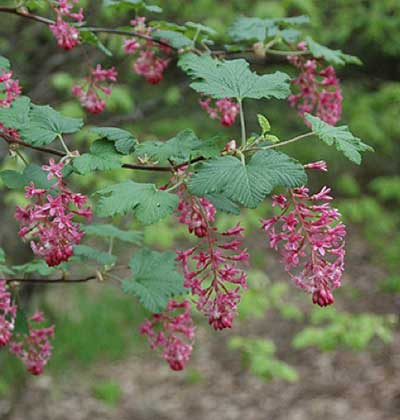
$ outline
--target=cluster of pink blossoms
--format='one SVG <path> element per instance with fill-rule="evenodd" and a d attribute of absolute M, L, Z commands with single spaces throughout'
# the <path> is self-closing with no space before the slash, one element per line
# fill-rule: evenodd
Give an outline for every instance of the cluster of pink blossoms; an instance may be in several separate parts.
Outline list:
<path fill-rule="evenodd" d="M 49 25 L 50 30 L 52 31 L 57 41 L 59 47 L 65 50 L 70 50 L 80 43 L 79 35 L 79 30 L 63 19 L 65 18 L 69 18 L 78 23 L 82 22 L 84 18 L 82 7 L 76 12 L 72 12 L 72 11 L 79 0 L 58 0 L 53 7 L 54 12 L 56 16 L 56 23 Z"/>
<path fill-rule="evenodd" d="M 30 199 L 36 199 L 35 204 L 28 204 L 25 208 L 17 207 L 16 212 L 16 217 L 21 223 L 20 236 L 26 240 L 30 240 L 31 248 L 36 255 L 44 258 L 49 266 L 56 266 L 70 258 L 73 254 L 73 245 L 80 242 L 84 234 L 79 225 L 73 222 L 74 216 L 82 216 L 89 220 L 92 216 L 91 207 L 85 207 L 87 197 L 81 194 L 74 193 L 68 189 L 63 181 L 62 175 L 63 163 L 56 163 L 51 158 L 49 166 L 43 166 L 43 170 L 47 171 L 49 180 L 55 178 L 56 182 L 48 189 L 37 189 L 32 181 L 27 187 L 25 196 Z"/>
<path fill-rule="evenodd" d="M 124 50 L 126 54 L 139 54 L 133 64 L 133 69 L 137 74 L 145 77 L 150 84 L 158 84 L 163 78 L 163 74 L 170 62 L 170 58 L 166 58 L 170 53 L 170 48 L 162 45 L 157 45 L 149 39 L 142 42 L 134 38 L 124 39 Z M 147 26 L 145 17 L 138 17 L 130 22 L 136 33 L 150 37 L 152 30 L 151 26 Z"/>
<path fill-rule="evenodd" d="M 95 114 L 101 113 L 105 108 L 107 102 L 101 97 L 101 93 L 108 97 L 112 91 L 112 83 L 117 82 L 117 72 L 114 67 L 107 69 L 102 68 L 102 67 L 99 63 L 95 68 L 91 70 L 90 76 L 86 78 L 83 85 L 74 85 L 72 88 L 72 94 L 80 100 L 82 106 L 88 111 Z"/>
<path fill-rule="evenodd" d="M 322 307 L 332 304 L 334 300 L 332 290 L 339 287 L 344 269 L 345 243 L 346 228 L 340 221 L 341 216 L 337 209 L 330 207 L 331 196 L 329 188 L 323 187 L 319 193 L 310 195 L 307 187 L 301 187 L 289 191 L 289 197 L 282 195 L 272 196 L 273 206 L 281 207 L 282 211 L 279 216 L 275 216 L 262 222 L 264 230 L 268 233 L 271 247 L 280 252 L 287 271 L 296 285 L 312 295 L 312 301 Z"/>
<path fill-rule="evenodd" d="M 0 108 L 5 107 L 9 107 L 14 100 L 21 94 L 21 88 L 18 80 L 12 79 L 12 71 L 8 71 L 2 67 L 0 70 L 0 83 L 2 84 L 2 88 L 0 92 Z M 0 121 L 0 131 L 15 139 L 19 139 L 19 134 L 16 129 L 5 127 Z"/>
<path fill-rule="evenodd" d="M 173 370 L 183 370 L 190 357 L 192 352 L 195 333 L 194 324 L 190 314 L 190 305 L 189 301 L 185 300 L 181 303 L 174 300 L 170 300 L 164 313 L 153 314 L 151 320 L 146 320 L 142 325 L 140 329 L 141 334 L 146 335 L 152 349 L 160 348 L 163 352 L 163 357 L 169 364 Z"/>
<path fill-rule="evenodd" d="M 17 307 L 12 304 L 11 298 L 11 294 L 7 291 L 6 286 L 6 281 L 1 279 L 0 280 L 0 347 L 5 346 L 8 344 L 12 336 L 14 328 L 17 309 Z"/>
<path fill-rule="evenodd" d="M 47 327 L 35 328 L 35 324 L 43 323 L 44 317 L 41 312 L 38 312 L 28 319 L 29 335 L 23 335 L 17 334 L 10 343 L 10 351 L 18 357 L 25 365 L 30 373 L 34 375 L 38 375 L 42 374 L 44 368 L 51 356 L 52 352 L 52 346 L 49 339 L 54 337 L 55 326 Z"/>
<path fill-rule="evenodd" d="M 197 308 L 207 316 L 210 324 L 217 330 L 231 327 L 237 312 L 237 308 L 241 298 L 240 290 L 247 287 L 247 280 L 245 272 L 238 267 L 239 263 L 247 263 L 249 256 L 246 250 L 241 249 L 244 229 L 239 225 L 220 233 L 212 224 L 215 219 L 215 208 L 207 199 L 200 199 L 181 193 L 181 203 L 179 207 L 179 220 L 188 225 L 189 230 L 201 239 L 198 245 L 187 250 L 177 252 L 177 261 L 181 262 L 185 278 L 184 286 L 191 290 L 192 294 L 197 297 Z"/>
<path fill-rule="evenodd" d="M 292 84 L 299 87 L 299 93 L 290 95 L 288 99 L 291 106 L 297 108 L 301 117 L 306 113 L 310 113 L 315 115 L 328 124 L 335 125 L 340 119 L 342 111 L 342 101 L 343 99 L 340 84 L 333 67 L 329 66 L 323 69 L 319 69 L 317 60 L 313 59 L 307 59 L 302 56 L 289 56 L 288 61 L 301 71 L 296 79 L 292 80 Z M 299 50 L 306 50 L 306 43 L 303 42 L 298 45 Z"/>
<path fill-rule="evenodd" d="M 17 98 L 21 93 L 21 88 L 18 80 L 12 79 L 12 71 L 6 71 L 3 67 L 0 74 L 0 82 L 2 89 L 0 100 L 0 107 L 9 107 L 16 97 Z"/>
<path fill-rule="evenodd" d="M 205 99 L 200 99 L 199 102 L 200 106 L 207 112 L 212 119 L 219 119 L 223 126 L 231 126 L 233 125 L 240 110 L 239 104 L 233 100 L 228 98 L 220 99 L 215 101 L 215 105 L 211 105 L 211 101 L 210 97 Z"/>
<path fill-rule="evenodd" d="M 34 324 L 43 322 L 44 318 L 42 313 L 37 313 L 28 319 L 28 326 L 29 332 L 27 336 L 19 333 L 14 334 L 14 329 L 17 310 L 17 306 L 12 304 L 11 294 L 6 287 L 6 281 L 0 278 L 0 347 L 4 347 L 8 345 L 10 352 L 17 356 L 25 365 L 30 373 L 36 375 L 40 375 L 51 356 L 52 351 L 52 347 L 50 343 L 50 338 L 54 337 L 54 326 L 48 327 L 41 327 L 35 328 Z"/>

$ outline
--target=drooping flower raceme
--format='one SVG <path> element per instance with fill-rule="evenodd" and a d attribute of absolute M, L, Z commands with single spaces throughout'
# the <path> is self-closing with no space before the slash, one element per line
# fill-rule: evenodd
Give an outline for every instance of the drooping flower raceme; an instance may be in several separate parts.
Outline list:
<path fill-rule="evenodd" d="M 15 322 L 17 307 L 12 304 L 11 296 L 10 292 L 6 289 L 6 282 L 4 279 L 0 279 L 0 347 L 5 346 L 9 343 L 13 333 Z"/>
<path fill-rule="evenodd" d="M 345 243 L 346 228 L 340 220 L 341 216 L 337 209 L 330 207 L 331 198 L 329 188 L 323 187 L 319 193 L 310 195 L 308 188 L 302 187 L 289 190 L 288 196 L 280 195 L 273 196 L 273 206 L 278 207 L 282 210 L 280 215 L 262 221 L 263 228 L 269 236 L 270 247 L 280 252 L 286 270 L 296 285 L 312 295 L 312 301 L 320 306 L 327 306 L 334 302 L 332 291 L 341 285 L 341 280 L 344 269 Z"/>
<path fill-rule="evenodd" d="M 19 234 L 25 241 L 29 240 L 32 249 L 35 254 L 44 258 L 49 266 L 55 266 L 69 259 L 73 253 L 73 245 L 80 242 L 84 234 L 79 225 L 73 222 L 74 216 L 82 216 L 89 220 L 92 214 L 90 207 L 85 207 L 87 197 L 81 194 L 74 193 L 68 189 L 62 178 L 63 163 L 56 163 L 51 158 L 49 165 L 42 168 L 48 172 L 48 180 L 56 179 L 54 183 L 49 189 L 36 188 L 32 181 L 26 188 L 26 197 L 36 201 L 23 208 L 18 206 L 16 210 L 16 217 L 21 223 Z"/>
<path fill-rule="evenodd" d="M 164 313 L 153 314 L 151 320 L 146 320 L 140 328 L 141 335 L 146 335 L 152 349 L 162 348 L 163 358 L 167 361 L 173 370 L 182 370 L 190 358 L 193 347 L 195 332 L 194 324 L 190 314 L 190 302 L 185 300 L 181 303 L 174 300 L 170 300 Z"/>
<path fill-rule="evenodd" d="M 65 50 L 70 50 L 80 43 L 79 34 L 79 30 L 66 21 L 65 18 L 69 18 L 73 21 L 80 23 L 83 21 L 84 17 L 82 7 L 76 12 L 72 11 L 80 0 L 59 0 L 54 2 L 53 9 L 56 16 L 56 23 L 49 25 L 50 30 L 52 31 L 57 41 L 59 47 Z"/>
<path fill-rule="evenodd" d="M 208 317 L 209 324 L 218 330 L 231 327 L 237 312 L 237 308 L 241 298 L 241 290 L 247 287 L 247 278 L 245 272 L 239 267 L 239 263 L 246 263 L 249 256 L 246 250 L 241 249 L 244 229 L 239 225 L 220 233 L 213 224 L 215 217 L 215 210 L 210 202 L 205 199 L 200 199 L 187 195 L 181 194 L 181 203 L 178 208 L 178 214 L 179 220 L 188 225 L 190 231 L 200 238 L 200 242 L 195 246 L 183 251 L 177 251 L 177 261 L 181 262 L 185 278 L 184 286 L 191 290 L 193 296 L 197 297 L 196 303 L 198 309 Z"/>
<path fill-rule="evenodd" d="M 299 91 L 298 93 L 290 95 L 288 99 L 291 106 L 296 107 L 301 117 L 306 113 L 310 113 L 318 117 L 329 124 L 334 125 L 340 120 L 342 109 L 342 94 L 340 84 L 333 67 L 329 66 L 325 68 L 321 68 L 317 59 L 307 59 L 303 56 L 289 56 L 288 61 L 296 67 L 300 72 L 299 76 L 292 81 L 293 85 L 298 87 Z M 298 45 L 299 49 L 306 50 L 306 43 L 303 42 Z"/>
<path fill-rule="evenodd" d="M 236 118 L 240 112 L 240 108 L 238 103 L 231 99 L 227 98 L 216 100 L 214 105 L 213 105 L 210 97 L 205 99 L 200 99 L 199 102 L 200 106 L 207 112 L 212 119 L 219 119 L 223 126 L 232 126 L 235 122 Z"/>
<path fill-rule="evenodd" d="M 24 363 L 27 369 L 31 374 L 36 375 L 42 374 L 44 368 L 51 356 L 52 352 L 52 347 L 50 340 L 54 335 L 55 327 L 38 327 L 35 325 L 42 323 L 44 319 L 42 312 L 38 312 L 28 319 L 28 326 L 29 332 L 27 335 L 19 334 L 15 334 L 12 341 L 10 343 L 10 351 Z"/>
<path fill-rule="evenodd" d="M 3 68 L 4 69 L 0 69 L 0 84 L 1 88 L 0 99 L 0 107 L 9 107 L 16 97 L 17 98 L 21 93 L 21 88 L 18 80 L 12 79 L 12 71 L 7 71 Z"/>
<path fill-rule="evenodd" d="M 129 38 L 124 40 L 124 52 L 127 54 L 133 54 L 137 56 L 133 64 L 133 69 L 136 74 L 144 76 L 150 84 L 158 84 L 163 78 L 163 74 L 170 62 L 170 58 L 167 58 L 170 53 L 170 48 L 155 43 L 150 39 L 142 41 L 135 38 Z M 146 19 L 143 17 L 138 17 L 131 21 L 134 31 L 145 36 L 151 36 L 152 28 L 146 24 Z"/>
<path fill-rule="evenodd" d="M 106 103 L 105 99 L 101 95 L 108 97 L 112 91 L 112 83 L 117 82 L 117 72 L 114 67 L 105 70 L 99 63 L 96 68 L 92 69 L 89 77 L 85 78 L 83 85 L 74 85 L 72 88 L 73 95 L 79 98 L 82 106 L 88 111 L 94 114 L 100 113 L 105 109 Z"/>

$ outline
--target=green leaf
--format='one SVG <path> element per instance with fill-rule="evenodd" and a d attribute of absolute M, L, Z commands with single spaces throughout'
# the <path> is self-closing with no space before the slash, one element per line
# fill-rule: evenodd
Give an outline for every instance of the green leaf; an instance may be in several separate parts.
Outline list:
<path fill-rule="evenodd" d="M 23 188 L 26 184 L 26 179 L 23 174 L 20 173 L 14 170 L 5 170 L 1 172 L 0 173 L 0 177 L 4 183 L 7 188 L 12 189 L 19 189 Z"/>
<path fill-rule="evenodd" d="M 163 162 L 167 162 L 170 160 L 176 163 L 180 163 L 199 156 L 202 156 L 206 158 L 218 156 L 220 154 L 221 148 L 217 139 L 212 139 L 205 141 L 200 140 L 191 129 L 187 129 L 182 131 L 172 138 L 165 142 L 155 141 L 147 141 L 138 145 L 136 149 L 137 156 L 147 157 L 154 161 Z"/>
<path fill-rule="evenodd" d="M 270 150 L 257 152 L 251 159 L 249 163 L 245 165 L 237 158 L 230 156 L 222 157 L 205 162 L 189 181 L 188 186 L 191 193 L 198 196 L 205 196 L 211 193 L 221 193 L 231 200 L 249 208 L 256 208 L 271 191 L 274 187 L 279 186 L 294 187 L 304 185 L 307 180 L 303 165 L 286 155 L 282 153 Z"/>
<path fill-rule="evenodd" d="M 108 254 L 110 253 L 100 251 L 94 248 L 84 245 L 75 245 L 73 248 L 73 254 L 75 257 L 79 257 L 83 259 L 87 259 L 96 261 L 102 265 L 111 265 L 115 263 L 117 259 L 114 255 Z"/>
<path fill-rule="evenodd" d="M 6 262 L 5 252 L 4 252 L 3 248 L 0 248 L 0 264 L 5 264 Z"/>
<path fill-rule="evenodd" d="M 242 16 L 237 18 L 229 30 L 228 34 L 235 42 L 244 41 L 257 41 L 264 42 L 267 37 L 271 37 L 280 33 L 282 36 L 287 37 L 288 33 L 286 29 L 280 30 L 281 26 L 286 27 L 296 25 L 301 25 L 309 22 L 308 16 L 298 16 L 286 18 L 262 19 L 255 17 L 246 17 Z M 292 35 L 294 30 L 290 29 Z"/>
<path fill-rule="evenodd" d="M 137 245 L 141 245 L 143 241 L 143 232 L 135 231 L 132 230 L 128 231 L 124 231 L 110 224 L 93 224 L 89 225 L 83 225 L 82 228 L 87 236 L 95 236 L 103 238 L 116 239 Z"/>
<path fill-rule="evenodd" d="M 53 273 L 57 271 L 57 268 L 51 267 L 48 266 L 45 261 L 41 260 L 33 260 L 29 262 L 21 265 L 14 266 L 12 267 L 15 272 L 19 273 L 30 274 L 34 274 L 32 273 L 38 274 L 41 276 L 48 276 Z"/>
<path fill-rule="evenodd" d="M 42 106 L 32 105 L 29 115 L 29 124 L 21 128 L 20 133 L 23 140 L 35 146 L 40 146 L 49 144 L 58 136 L 64 134 L 70 134 L 79 131 L 83 124 L 82 119 L 65 117 L 53 109 L 49 106 Z"/>
<path fill-rule="evenodd" d="M 240 208 L 232 201 L 226 197 L 220 194 L 217 194 L 213 193 L 215 194 L 210 194 L 205 197 L 215 206 L 217 210 L 230 214 L 239 215 L 240 213 Z"/>
<path fill-rule="evenodd" d="M 105 54 L 110 57 L 113 55 L 111 51 L 101 42 L 97 35 L 89 30 L 84 29 L 80 29 L 80 37 L 83 42 L 92 45 L 96 47 Z"/>
<path fill-rule="evenodd" d="M 262 130 L 262 135 L 264 135 L 270 131 L 271 129 L 270 123 L 266 117 L 260 114 L 257 114 L 258 122 Z"/>
<path fill-rule="evenodd" d="M 186 22 L 185 25 L 188 28 L 193 29 L 197 31 L 206 33 L 210 35 L 216 35 L 217 33 L 218 32 L 214 29 L 208 26 L 198 23 L 188 21 L 190 22 Z"/>
<path fill-rule="evenodd" d="M 126 155 L 130 154 L 134 150 L 137 143 L 137 139 L 129 132 L 125 130 L 119 128 L 109 127 L 92 127 L 90 131 L 110 141 L 114 142 L 116 150 L 121 153 Z"/>
<path fill-rule="evenodd" d="M 186 290 L 183 286 L 183 276 L 176 271 L 175 253 L 171 252 L 160 253 L 155 251 L 142 249 L 135 253 L 130 262 L 130 266 L 133 276 L 131 279 L 127 279 L 123 281 L 122 285 L 124 292 L 134 294 L 145 307 L 150 311 L 155 313 L 163 311 L 171 297 L 184 294 Z"/>
<path fill-rule="evenodd" d="M 120 168 L 122 164 L 121 161 L 122 155 L 116 151 L 113 144 L 101 139 L 94 142 L 90 148 L 90 152 L 78 157 L 74 158 L 73 163 L 74 168 L 82 175 L 92 172 L 96 170 L 105 171 Z"/>
<path fill-rule="evenodd" d="M 142 8 L 150 12 L 159 13 L 163 12 L 161 8 L 155 5 L 147 5 L 145 1 L 141 0 L 103 0 L 103 5 L 106 7 L 112 7 L 118 10 L 127 11 L 131 9 L 138 10 Z"/>
<path fill-rule="evenodd" d="M 151 35 L 156 39 L 161 40 L 165 40 L 174 48 L 180 49 L 181 48 L 187 47 L 192 45 L 192 40 L 184 35 L 182 33 L 170 30 L 158 30 Z"/>
<path fill-rule="evenodd" d="M 29 121 L 30 99 L 24 96 L 20 96 L 14 100 L 9 108 L 0 108 L 0 120 L 2 124 L 8 128 L 15 128 L 19 130 L 25 127 L 29 126 Z"/>
<path fill-rule="evenodd" d="M 340 50 L 333 50 L 318 43 L 314 41 L 310 36 L 306 38 L 307 45 L 310 51 L 314 57 L 318 58 L 322 58 L 328 62 L 337 65 L 344 65 L 347 63 L 353 64 L 362 65 L 361 61 L 358 57 L 350 55 L 344 53 Z"/>
<path fill-rule="evenodd" d="M 249 68 L 249 63 L 242 59 L 222 61 L 214 59 L 209 56 L 198 56 L 192 53 L 183 55 L 179 61 L 179 66 L 193 78 L 200 80 L 191 84 L 192 88 L 199 93 L 216 98 L 236 98 L 239 100 L 246 98 L 251 98 L 256 99 L 273 97 L 279 99 L 285 98 L 290 94 L 289 77 L 287 74 L 280 72 L 260 76 L 253 72 Z"/>
<path fill-rule="evenodd" d="M 129 180 L 103 189 L 98 192 L 101 196 L 97 209 L 99 216 L 113 216 L 117 214 L 124 214 L 129 211 L 133 211 L 139 220 L 144 224 L 152 224 L 173 213 L 178 204 L 178 197 L 165 191 L 158 190 L 154 184 L 137 183 Z"/>
<path fill-rule="evenodd" d="M 374 149 L 368 145 L 364 143 L 350 132 L 347 126 L 340 126 L 336 127 L 328 124 L 316 117 L 309 114 L 305 114 L 306 119 L 311 123 L 313 132 L 323 141 L 328 145 L 335 145 L 337 150 L 342 152 L 348 159 L 357 164 L 361 164 L 361 156 L 360 152 L 369 151 L 374 151 Z"/>
<path fill-rule="evenodd" d="M 0 55 L 0 69 L 3 69 L 7 71 L 10 69 L 10 63 L 8 59 L 3 56 Z"/>

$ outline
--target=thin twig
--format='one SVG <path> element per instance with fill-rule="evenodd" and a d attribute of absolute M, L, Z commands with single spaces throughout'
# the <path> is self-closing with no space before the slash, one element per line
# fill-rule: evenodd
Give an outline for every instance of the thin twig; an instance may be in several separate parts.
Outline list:
<path fill-rule="evenodd" d="M 23 278 L 19 279 L 6 279 L 6 282 L 9 283 L 17 282 L 20 283 L 28 283 L 47 284 L 74 283 L 82 283 L 97 279 L 97 277 L 92 275 L 87 277 L 79 279 L 69 279 L 65 278 L 59 279 L 27 279 Z"/>

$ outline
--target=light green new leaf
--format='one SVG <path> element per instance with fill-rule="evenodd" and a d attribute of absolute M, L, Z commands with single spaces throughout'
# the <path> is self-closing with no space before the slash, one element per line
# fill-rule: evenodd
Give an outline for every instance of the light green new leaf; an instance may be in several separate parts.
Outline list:
<path fill-rule="evenodd" d="M 86 235 L 91 236 L 95 236 L 103 238 L 112 239 L 116 239 L 137 245 L 141 245 L 143 241 L 143 232 L 130 230 L 131 231 L 124 231 L 110 224 L 92 224 L 90 225 L 83 225 L 81 226 Z"/>
<path fill-rule="evenodd" d="M 74 168 L 82 175 L 89 173 L 96 170 L 105 171 L 120 168 L 122 164 L 121 161 L 122 155 L 115 150 L 114 145 L 106 140 L 97 140 L 90 146 L 90 153 L 83 154 L 82 156 L 76 157 L 73 161 Z"/>
<path fill-rule="evenodd" d="M 251 98 L 256 99 L 273 97 L 279 99 L 284 99 L 290 94 L 289 77 L 287 74 L 280 72 L 260 76 L 253 72 L 249 68 L 249 63 L 242 59 L 221 61 L 208 56 L 198 56 L 192 53 L 183 55 L 179 62 L 179 66 L 193 78 L 200 80 L 191 84 L 191 87 L 198 92 L 214 98 L 236 98 L 239 100 L 246 98 Z"/>
<path fill-rule="evenodd" d="M 335 145 L 337 150 L 342 152 L 348 159 L 357 164 L 361 164 L 361 156 L 360 152 L 369 151 L 374 151 L 374 149 L 368 145 L 364 143 L 350 132 L 347 126 L 340 126 L 336 127 L 328 124 L 316 117 L 309 114 L 305 114 L 306 119 L 311 123 L 313 132 L 323 141 L 328 145 Z"/>
<path fill-rule="evenodd" d="M 347 63 L 361 65 L 362 63 L 358 57 L 343 53 L 341 50 L 333 50 L 318 43 L 314 41 L 310 36 L 306 38 L 307 45 L 312 55 L 317 58 L 322 58 L 328 62 L 337 65 L 344 65 Z"/>
<path fill-rule="evenodd" d="M 186 129 L 178 134 L 174 137 L 165 142 L 155 141 L 147 141 L 138 145 L 136 149 L 137 156 L 143 157 L 148 156 L 152 161 L 165 162 L 172 161 L 176 163 L 186 162 L 190 158 L 194 158 L 200 156 L 207 158 L 218 156 L 222 148 L 219 144 L 218 139 L 212 139 L 205 141 L 200 140 L 191 129 Z"/>
<path fill-rule="evenodd" d="M 303 165 L 286 155 L 275 151 L 267 150 L 257 152 L 251 159 L 249 163 L 245 165 L 237 158 L 230 156 L 222 157 L 205 162 L 189 181 L 188 186 L 191 193 L 198 196 L 205 196 L 211 193 L 221 193 L 231 200 L 249 208 L 256 208 L 262 201 L 272 190 L 275 186 L 297 187 L 305 184 L 307 180 Z"/>
<path fill-rule="evenodd" d="M 83 125 L 82 119 L 65 117 L 53 109 L 49 106 L 42 106 L 32 105 L 29 114 L 29 124 L 21 128 L 20 133 L 23 140 L 35 146 L 39 146 L 46 145 L 52 142 L 58 135 L 76 133 Z"/>
<path fill-rule="evenodd" d="M 139 220 L 144 224 L 152 224 L 173 213 L 178 204 L 178 197 L 165 191 L 158 190 L 154 184 L 137 183 L 129 180 L 103 189 L 98 192 L 101 196 L 97 209 L 98 214 L 103 217 L 126 213 L 132 210 Z"/>
<path fill-rule="evenodd" d="M 137 140 L 130 132 L 119 128 L 111 127 L 92 127 L 90 131 L 112 142 L 114 142 L 116 150 L 121 153 L 127 155 L 134 151 Z"/>
<path fill-rule="evenodd" d="M 175 262 L 176 254 L 172 252 L 161 253 L 144 249 L 142 249 L 135 253 L 130 262 L 130 266 L 133 276 L 131 279 L 127 279 L 123 281 L 122 285 L 124 292 L 134 294 L 145 307 L 150 311 L 154 313 L 163 311 L 171 297 L 184 294 L 186 290 L 183 286 L 183 276 L 176 271 L 176 264 Z"/>
<path fill-rule="evenodd" d="M 93 260 L 103 265 L 111 265 L 115 263 L 117 259 L 116 256 L 110 254 L 106 252 L 103 252 L 91 247 L 84 245 L 75 245 L 73 248 L 73 253 L 74 257 L 79 257 L 85 259 Z"/>

